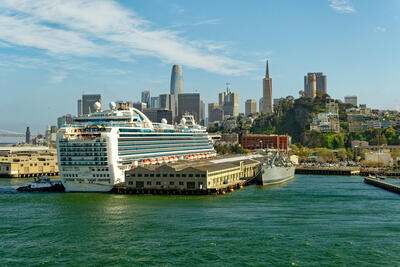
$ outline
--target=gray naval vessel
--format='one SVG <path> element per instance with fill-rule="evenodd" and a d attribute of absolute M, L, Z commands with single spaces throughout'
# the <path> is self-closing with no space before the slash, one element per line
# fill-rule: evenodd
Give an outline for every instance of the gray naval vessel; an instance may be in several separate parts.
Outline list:
<path fill-rule="evenodd" d="M 261 165 L 261 169 L 260 174 L 258 177 L 257 183 L 264 186 L 278 184 L 283 183 L 290 180 L 294 178 L 295 172 L 295 164 L 289 158 L 287 154 L 281 153 L 277 150 L 274 155 L 268 159 L 264 161 Z"/>

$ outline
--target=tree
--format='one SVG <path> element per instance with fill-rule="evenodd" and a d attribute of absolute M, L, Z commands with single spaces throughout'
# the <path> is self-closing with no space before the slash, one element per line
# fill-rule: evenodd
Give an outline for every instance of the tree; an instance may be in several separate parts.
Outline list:
<path fill-rule="evenodd" d="M 377 135 L 369 142 L 373 145 L 382 145 L 387 144 L 387 140 L 385 135 L 383 134 L 379 134 Z"/>
<path fill-rule="evenodd" d="M 344 148 L 340 148 L 337 153 L 337 157 L 341 160 L 343 160 L 341 161 L 347 160 L 348 155 L 346 149 Z"/>
<path fill-rule="evenodd" d="M 386 137 L 388 145 L 395 145 L 399 144 L 399 139 L 396 133 L 396 130 L 392 127 L 390 127 L 386 129 L 384 135 Z"/>

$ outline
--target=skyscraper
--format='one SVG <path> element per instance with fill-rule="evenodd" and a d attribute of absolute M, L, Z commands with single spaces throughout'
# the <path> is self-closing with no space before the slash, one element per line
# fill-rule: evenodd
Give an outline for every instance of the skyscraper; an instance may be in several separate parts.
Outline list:
<path fill-rule="evenodd" d="M 266 75 L 264 79 L 263 80 L 263 90 L 262 105 L 260 102 L 260 105 L 262 108 L 263 109 L 259 111 L 266 114 L 270 114 L 273 113 L 273 107 L 272 88 L 272 78 L 270 78 L 269 71 L 269 63 L 267 59 L 266 66 Z"/>
<path fill-rule="evenodd" d="M 200 124 L 204 126 L 205 116 L 205 101 L 201 100 L 200 103 Z"/>
<path fill-rule="evenodd" d="M 26 137 L 25 135 L 26 139 L 26 142 L 25 143 L 29 144 L 31 140 L 31 136 L 30 138 L 31 135 L 29 126 L 28 128 L 27 126 L 26 133 Z"/>
<path fill-rule="evenodd" d="M 150 90 L 144 90 L 143 92 L 142 90 L 141 97 L 141 102 L 146 103 L 148 108 L 151 106 L 150 103 L 151 105 L 150 100 Z"/>
<path fill-rule="evenodd" d="M 178 95 L 184 93 L 183 77 L 182 72 L 182 66 L 180 65 L 173 65 L 171 74 L 170 89 L 170 94 L 174 96 L 175 104 L 175 114 L 179 113 L 178 112 Z"/>
<path fill-rule="evenodd" d="M 82 115 L 82 99 L 78 99 L 77 102 L 77 115 L 80 116 Z"/>
<path fill-rule="evenodd" d="M 245 115 L 246 117 L 252 114 L 258 113 L 257 112 L 257 101 L 254 99 L 248 99 L 247 101 L 246 99 L 245 106 Z"/>
<path fill-rule="evenodd" d="M 188 113 L 194 116 L 195 121 L 199 124 L 200 122 L 200 94 L 196 93 L 187 93 L 183 94 L 179 94 L 178 97 L 178 120 L 180 121 L 182 117 L 185 113 Z"/>
<path fill-rule="evenodd" d="M 98 103 L 102 104 L 102 99 L 101 94 L 91 94 L 89 95 L 82 95 L 82 113 L 83 115 L 93 113 L 96 111 L 95 104 L 96 102 L 100 102 Z"/>
<path fill-rule="evenodd" d="M 326 94 L 327 92 L 327 77 L 325 74 L 324 76 L 322 72 L 319 72 L 315 73 L 307 73 L 306 77 L 305 75 L 304 78 L 304 91 L 308 97 L 311 97 L 312 93 L 311 89 L 311 83 L 313 75 L 315 75 L 316 91 L 319 92 Z"/>
<path fill-rule="evenodd" d="M 171 94 L 161 94 L 159 97 L 159 108 L 164 109 L 171 110 L 172 112 L 172 117 L 173 121 L 175 121 L 176 113 L 176 108 L 175 103 L 178 101 L 175 101 L 175 96 Z"/>
<path fill-rule="evenodd" d="M 239 100 L 238 102 L 239 97 L 237 93 L 231 91 L 229 82 L 228 84 L 227 82 L 227 87 L 226 91 L 219 94 L 219 107 L 223 109 L 224 113 L 224 116 L 230 116 L 237 117 L 239 114 Z"/>
<path fill-rule="evenodd" d="M 172 94 L 176 96 L 176 98 L 178 94 L 183 94 L 184 92 L 183 79 L 182 70 L 182 66 L 180 65 L 173 65 L 171 76 L 170 90 L 170 94 Z"/>
<path fill-rule="evenodd" d="M 224 114 L 224 113 L 221 107 L 220 109 L 219 103 L 209 103 L 208 106 L 208 123 L 211 124 L 214 122 L 221 121 L 223 120 Z"/>
<path fill-rule="evenodd" d="M 160 108 L 160 98 L 159 96 L 157 97 L 151 97 L 150 100 L 151 104 L 150 102 L 150 108 Z"/>

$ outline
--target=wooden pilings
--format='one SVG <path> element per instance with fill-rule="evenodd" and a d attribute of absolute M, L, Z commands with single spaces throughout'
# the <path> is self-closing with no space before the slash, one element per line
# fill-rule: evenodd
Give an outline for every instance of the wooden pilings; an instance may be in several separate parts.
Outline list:
<path fill-rule="evenodd" d="M 320 168 L 314 167 L 316 168 L 304 167 L 296 167 L 295 173 L 297 174 L 301 174 L 322 175 L 342 175 L 347 176 L 356 175 L 360 175 L 360 171 L 359 169 L 347 168 Z"/>

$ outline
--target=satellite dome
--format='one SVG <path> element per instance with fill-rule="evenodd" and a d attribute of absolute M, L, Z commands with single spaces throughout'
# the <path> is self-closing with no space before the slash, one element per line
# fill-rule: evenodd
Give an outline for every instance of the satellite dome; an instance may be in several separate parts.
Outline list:
<path fill-rule="evenodd" d="M 101 110 L 101 103 L 97 101 L 96 103 L 95 101 L 94 107 L 97 113 L 98 112 Z"/>
<path fill-rule="evenodd" d="M 163 118 L 162 117 L 161 123 L 163 124 L 167 124 L 167 119 Z"/>
<path fill-rule="evenodd" d="M 116 103 L 112 101 L 109 103 L 109 106 L 111 110 L 115 110 L 116 108 Z"/>

